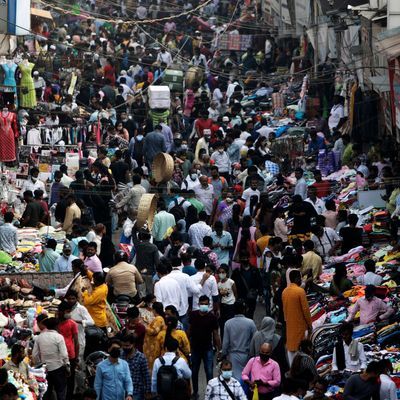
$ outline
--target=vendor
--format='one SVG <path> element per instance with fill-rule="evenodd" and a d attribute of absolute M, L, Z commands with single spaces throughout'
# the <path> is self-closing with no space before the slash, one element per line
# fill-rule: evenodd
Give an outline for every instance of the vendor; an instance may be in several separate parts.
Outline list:
<path fill-rule="evenodd" d="M 360 285 L 372 285 L 377 286 L 381 285 L 383 279 L 381 275 L 376 274 L 376 265 L 374 260 L 370 259 L 369 259 L 364 262 L 364 265 L 366 272 L 364 275 L 359 276 L 357 280 Z"/>
<path fill-rule="evenodd" d="M 315 251 L 325 260 L 329 257 L 334 255 L 340 246 L 341 242 L 340 238 L 335 231 L 331 228 L 323 227 L 319 225 L 314 225 L 311 229 L 313 234 L 311 239 L 314 243 L 315 247 Z"/>
<path fill-rule="evenodd" d="M 365 297 L 359 299 L 355 304 L 350 310 L 348 318 L 345 320 L 348 322 L 353 320 L 357 312 L 360 311 L 360 324 L 362 325 L 375 322 L 384 320 L 390 317 L 394 313 L 394 309 L 387 304 L 382 300 L 375 296 L 375 286 L 371 285 L 368 285 L 365 290 Z"/>
<path fill-rule="evenodd" d="M 341 296 L 345 292 L 353 287 L 353 283 L 347 278 L 347 271 L 345 263 L 340 263 L 335 265 L 335 273 L 329 289 L 330 294 L 333 296 Z"/>
<path fill-rule="evenodd" d="M 363 344 L 352 338 L 353 330 L 353 325 L 350 323 L 343 323 L 340 328 L 339 332 L 340 334 L 339 339 L 335 347 L 333 352 L 332 371 L 334 372 L 348 370 L 355 372 L 366 369 L 366 356 L 365 356 Z"/>
<path fill-rule="evenodd" d="M 32 167 L 30 171 L 28 179 L 24 181 L 21 188 L 20 193 L 24 194 L 27 190 L 33 192 L 38 189 L 43 190 L 44 194 L 43 197 L 47 199 L 47 194 L 44 182 L 42 182 L 39 178 L 38 180 L 39 173 L 39 169 L 36 167 Z"/>
<path fill-rule="evenodd" d="M 42 251 L 38 256 L 39 264 L 39 268 L 40 272 L 54 272 L 54 266 L 60 255 L 56 250 L 57 245 L 57 241 L 54 239 L 49 239 L 46 244 Z"/>
<path fill-rule="evenodd" d="M 19 374 L 20 374 L 26 383 L 32 378 L 29 372 L 29 366 L 24 362 L 25 354 L 25 347 L 19 344 L 14 344 L 11 350 L 11 358 L 4 366 L 5 369 L 10 370 Z"/>

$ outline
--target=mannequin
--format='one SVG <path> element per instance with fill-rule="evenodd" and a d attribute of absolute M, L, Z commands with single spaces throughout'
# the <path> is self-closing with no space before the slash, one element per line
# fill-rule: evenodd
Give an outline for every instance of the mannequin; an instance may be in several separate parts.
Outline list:
<path fill-rule="evenodd" d="M 23 59 L 21 63 L 18 66 L 22 74 L 21 82 L 20 83 L 21 87 L 20 94 L 20 107 L 28 108 L 32 108 L 36 107 L 37 102 L 36 101 L 36 94 L 33 80 L 32 75 L 32 71 L 35 64 L 31 63 L 27 59 Z"/>
<path fill-rule="evenodd" d="M 16 114 L 11 112 L 6 107 L 2 109 L 0 117 L 0 162 L 10 162 L 16 160 L 16 149 L 15 140 L 19 135 L 17 124 Z"/>
<path fill-rule="evenodd" d="M 4 78 L 2 82 L 4 86 L 3 90 L 3 94 L 4 102 L 7 103 L 14 104 L 16 101 L 15 94 L 16 96 L 16 86 L 15 73 L 17 68 L 17 64 L 13 62 L 13 60 L 3 58 L 5 63 L 1 62 L 1 68 L 3 72 Z"/>

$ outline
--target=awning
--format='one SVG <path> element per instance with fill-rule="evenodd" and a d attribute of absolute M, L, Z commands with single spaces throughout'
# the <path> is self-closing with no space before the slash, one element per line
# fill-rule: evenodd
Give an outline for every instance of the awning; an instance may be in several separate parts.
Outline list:
<path fill-rule="evenodd" d="M 378 75 L 380 76 L 371 76 L 367 78 L 373 86 L 373 88 L 377 91 L 382 93 L 391 91 L 390 90 L 390 84 L 388 75 L 382 75 L 384 76 Z"/>
<path fill-rule="evenodd" d="M 31 8 L 31 15 L 42 18 L 46 19 L 53 20 L 53 18 L 50 12 L 49 11 L 35 8 Z"/>
<path fill-rule="evenodd" d="M 393 36 L 384 38 L 376 42 L 376 46 L 378 51 L 384 53 L 387 57 L 388 60 L 391 60 L 399 56 L 400 56 L 400 33 Z M 378 37 L 380 36 L 379 34 Z"/>

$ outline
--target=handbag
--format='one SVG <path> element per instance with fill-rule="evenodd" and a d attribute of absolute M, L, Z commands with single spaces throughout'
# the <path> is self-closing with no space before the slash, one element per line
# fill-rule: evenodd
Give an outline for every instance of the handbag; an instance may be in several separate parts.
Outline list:
<path fill-rule="evenodd" d="M 243 283 L 245 287 L 247 292 L 246 297 L 247 300 L 251 300 L 253 301 L 257 299 L 258 293 L 257 289 L 251 288 L 250 289 L 246 281 L 242 275 L 240 275 Z"/>
<path fill-rule="evenodd" d="M 235 396 L 225 381 L 226 380 L 220 380 L 220 381 L 224 387 L 227 392 L 229 396 L 232 400 L 236 400 L 236 397 Z"/>

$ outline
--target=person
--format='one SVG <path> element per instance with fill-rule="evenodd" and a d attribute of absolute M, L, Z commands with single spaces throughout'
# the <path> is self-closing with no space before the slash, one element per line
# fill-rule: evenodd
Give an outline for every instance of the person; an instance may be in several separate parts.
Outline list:
<path fill-rule="evenodd" d="M 315 170 L 313 174 L 314 176 L 315 182 L 310 186 L 316 189 L 316 196 L 320 199 L 329 196 L 330 192 L 331 192 L 330 183 L 328 180 L 322 180 L 321 170 Z M 326 202 L 325 205 L 326 207 Z"/>
<path fill-rule="evenodd" d="M 26 190 L 27 191 L 31 191 L 33 197 L 33 192 L 38 189 L 42 190 L 44 194 L 44 198 L 47 198 L 47 194 L 45 184 L 39 178 L 38 180 L 39 173 L 39 169 L 36 167 L 32 167 L 30 170 L 29 175 L 27 180 L 23 181 L 23 183 L 21 187 L 20 193 L 24 194 Z"/>
<path fill-rule="evenodd" d="M 9 211 L 4 214 L 4 224 L 0 226 L 0 249 L 10 254 L 14 254 L 18 245 L 18 229 L 14 226 L 12 224 L 14 217 L 14 213 Z"/>
<path fill-rule="evenodd" d="M 333 199 L 330 199 L 326 200 L 325 205 L 326 211 L 322 214 L 325 218 L 325 226 L 336 230 L 336 228 L 338 224 L 338 214 L 336 210 L 336 204 L 334 200 Z"/>
<path fill-rule="evenodd" d="M 250 181 L 250 187 L 243 191 L 241 198 L 245 203 L 245 209 L 250 209 L 250 205 L 251 201 L 255 198 L 257 199 L 256 203 L 259 202 L 260 198 L 260 191 L 258 188 L 259 181 L 255 178 L 251 178 Z"/>
<path fill-rule="evenodd" d="M 244 301 L 239 299 L 235 303 L 235 316 L 225 323 L 223 343 L 222 346 L 221 357 L 225 357 L 229 356 L 233 369 L 233 376 L 240 381 L 242 371 L 247 362 L 250 348 L 250 344 L 254 334 L 256 331 L 256 327 L 253 320 L 245 317 L 245 313 L 246 305 Z"/>
<path fill-rule="evenodd" d="M 364 346 L 355 339 L 352 339 L 353 331 L 353 324 L 344 322 L 340 327 L 339 332 L 340 336 L 334 348 L 332 364 L 332 372 L 339 371 L 349 370 L 353 372 L 357 372 L 366 368 L 366 357 L 364 351 Z"/>
<path fill-rule="evenodd" d="M 220 372 L 219 376 L 210 380 L 207 385 L 206 390 L 205 396 L 204 400 L 247 400 L 247 396 L 244 392 L 239 380 L 234 378 L 233 375 L 232 362 L 226 359 L 221 362 L 220 368 Z"/>
<path fill-rule="evenodd" d="M 134 174 L 132 178 L 133 187 L 129 190 L 128 194 L 121 199 L 116 205 L 117 210 L 123 208 L 121 207 L 126 207 L 128 213 L 137 211 L 142 197 L 146 192 L 146 190 L 141 184 L 141 179 L 140 175 Z"/>
<path fill-rule="evenodd" d="M 303 176 L 304 172 L 302 168 L 298 167 L 300 168 L 296 168 L 295 172 L 295 176 L 297 181 L 295 186 L 294 195 L 300 195 L 303 201 L 304 200 L 305 200 L 307 196 L 307 184 Z"/>
<path fill-rule="evenodd" d="M 71 246 L 67 243 L 66 242 L 63 246 L 63 250 L 61 256 L 58 257 L 54 263 L 54 266 L 53 271 L 56 272 L 71 272 L 72 270 L 72 261 L 73 261 L 78 258 L 72 254 L 72 251 Z"/>
<path fill-rule="evenodd" d="M 250 391 L 254 391 L 255 385 L 257 385 L 258 391 L 259 399 L 264 400 L 271 400 L 279 387 L 281 383 L 281 377 L 279 364 L 271 358 L 272 350 L 271 344 L 267 343 L 263 343 L 259 348 L 259 354 L 249 360 L 242 372 L 242 380 L 249 386 Z"/>
<path fill-rule="evenodd" d="M 201 361 L 203 361 L 206 378 L 208 382 L 213 376 L 213 360 L 214 356 L 213 347 L 219 353 L 221 349 L 221 342 L 218 330 L 218 321 L 216 316 L 209 310 L 210 300 L 207 296 L 203 295 L 199 299 L 199 310 L 190 313 L 188 335 L 191 345 L 192 378 L 193 388 L 193 393 L 194 397 L 198 397 L 199 382 L 198 377 Z"/>
<path fill-rule="evenodd" d="M 99 258 L 96 253 L 97 251 L 97 246 L 96 242 L 90 242 L 87 246 L 85 250 L 85 256 L 84 263 L 88 270 L 94 273 L 102 273 L 103 271 L 102 264 Z"/>
<path fill-rule="evenodd" d="M 29 373 L 29 368 L 28 364 L 24 361 L 25 357 L 25 347 L 20 344 L 16 343 L 11 347 L 11 358 L 5 363 L 3 367 L 8 371 L 12 371 L 21 375 L 25 382 L 27 383 L 31 380 L 34 379 L 30 372 Z"/>
<path fill-rule="evenodd" d="M 57 400 L 66 400 L 67 382 L 68 371 L 70 367 L 67 349 L 63 336 L 57 332 L 57 326 L 58 322 L 56 318 L 46 318 L 45 316 L 41 323 L 44 328 L 35 341 L 32 353 L 32 357 L 33 365 L 46 364 L 48 388 L 44 398 L 46 400 L 51 399 L 53 390 L 55 391 Z"/>
<path fill-rule="evenodd" d="M 335 264 L 335 271 L 332 282 L 331 282 L 329 290 L 330 294 L 334 296 L 341 296 L 345 292 L 353 287 L 352 281 L 347 278 L 347 271 L 346 264 L 342 263 Z"/>
<path fill-rule="evenodd" d="M 219 220 L 214 223 L 214 230 L 210 235 L 212 239 L 213 245 L 212 249 L 214 253 L 218 256 L 218 261 L 220 265 L 224 264 L 228 265 L 230 260 L 229 255 L 230 251 L 233 249 L 233 242 L 231 234 L 223 229 L 223 223 Z"/>
<path fill-rule="evenodd" d="M 66 197 L 67 206 L 65 218 L 63 222 L 62 229 L 62 230 L 66 232 L 66 235 L 70 235 L 72 231 L 72 227 L 74 222 L 74 220 L 79 220 L 81 217 L 81 210 L 78 206 L 75 201 L 75 197 L 72 193 Z"/>
<path fill-rule="evenodd" d="M 123 337 L 121 341 L 123 353 L 122 354 L 121 359 L 126 361 L 129 367 L 133 386 L 133 398 L 139 400 L 143 400 L 151 395 L 151 379 L 148 366 L 148 363 L 143 353 L 136 348 L 136 337 L 133 335 L 128 335 Z"/>
<path fill-rule="evenodd" d="M 302 276 L 309 276 L 315 284 L 319 279 L 322 272 L 322 257 L 314 252 L 314 242 L 311 240 L 306 240 L 303 245 L 304 249 L 304 253 L 302 256 L 302 261 L 301 272 Z"/>
<path fill-rule="evenodd" d="M 94 388 L 96 391 L 98 400 L 134 400 L 133 395 L 133 385 L 129 366 L 127 362 L 120 358 L 122 345 L 120 341 L 116 339 L 112 339 L 108 346 L 108 351 L 109 357 L 98 364 L 96 368 L 96 372 L 94 384 Z"/>
<path fill-rule="evenodd" d="M 380 399 L 395 400 L 397 399 L 397 388 L 395 383 L 390 376 L 393 372 L 393 368 L 392 363 L 390 359 L 385 358 L 380 361 L 381 372 L 379 377 L 380 383 Z"/>
<path fill-rule="evenodd" d="M 90 294 L 85 287 L 83 290 L 82 296 L 83 304 L 87 309 L 89 313 L 93 319 L 96 326 L 106 330 L 108 323 L 106 312 L 107 303 L 108 287 L 105 283 L 105 281 L 103 273 L 97 272 L 93 274 L 93 286 Z"/>
<path fill-rule="evenodd" d="M 187 252 L 183 253 L 182 253 L 180 258 L 183 266 L 182 268 L 182 272 L 190 276 L 192 276 L 196 274 L 197 272 L 196 268 L 192 264 L 192 255 Z"/>
<path fill-rule="evenodd" d="M 341 239 L 337 233 L 332 228 L 324 227 L 320 225 L 315 225 L 311 228 L 312 234 L 311 239 L 314 243 L 315 250 L 323 259 L 325 261 L 330 257 L 334 255 L 341 244 Z"/>
<path fill-rule="evenodd" d="M 67 349 L 70 366 L 70 373 L 68 378 L 67 387 L 67 398 L 72 398 L 74 392 L 75 382 L 75 372 L 79 359 L 79 353 L 78 326 L 76 322 L 71 319 L 71 314 L 72 306 L 67 302 L 64 301 L 59 304 L 58 309 L 58 319 L 59 321 L 57 329 L 59 333 L 63 336 Z"/>
<path fill-rule="evenodd" d="M 380 386 L 378 380 L 380 373 L 380 367 L 379 362 L 373 361 L 368 364 L 368 365 L 365 371 L 361 373 L 354 374 L 349 377 L 346 382 L 344 388 L 343 396 L 344 400 L 370 400 L 371 398 L 374 400 L 379 400 L 379 392 Z"/>
<path fill-rule="evenodd" d="M 143 352 L 143 346 L 145 335 L 146 329 L 142 321 L 140 314 L 139 308 L 136 306 L 132 306 L 127 309 L 125 321 L 124 328 L 117 333 L 116 338 L 122 340 L 124 336 L 133 334 L 136 338 L 136 347 L 139 351 Z"/>
<path fill-rule="evenodd" d="M 304 339 L 305 333 L 307 331 L 309 337 L 312 331 L 312 324 L 310 311 L 305 291 L 301 286 L 301 276 L 300 271 L 293 269 L 289 274 L 290 284 L 282 291 L 282 299 L 284 318 L 286 325 L 286 346 L 288 353 L 289 364 L 291 365 L 296 351 L 299 349 L 300 342 Z"/>
<path fill-rule="evenodd" d="M 328 120 L 328 125 L 331 132 L 332 132 L 336 129 L 339 129 L 342 124 L 344 120 L 345 115 L 344 114 L 344 108 L 342 104 L 342 97 L 338 95 L 335 95 L 333 99 L 333 105 L 330 111 L 330 114 Z"/>
<path fill-rule="evenodd" d="M 304 399 L 307 400 L 329 400 L 329 398 L 324 394 L 327 392 L 328 388 L 328 383 L 326 379 L 319 377 L 314 384 L 313 390 L 313 394 L 305 397 Z"/>
<path fill-rule="evenodd" d="M 44 211 L 40 204 L 34 201 L 32 191 L 28 190 L 23 193 L 23 197 L 26 204 L 26 207 L 20 221 L 22 227 L 28 227 L 37 228 L 39 223 L 43 220 L 44 216 Z"/>
<path fill-rule="evenodd" d="M 127 179 L 129 175 L 129 165 L 123 159 L 123 152 L 119 149 L 115 151 L 114 155 L 114 159 L 111 163 L 110 168 L 112 172 L 114 178 L 117 185 L 120 183 L 127 184 Z M 120 122 L 118 126 L 122 127 L 122 122 Z M 123 128 L 121 129 L 125 130 L 126 132 L 128 131 Z"/>
<path fill-rule="evenodd" d="M 394 313 L 394 309 L 386 303 L 381 299 L 375 296 L 375 286 L 371 285 L 367 285 L 365 289 L 365 296 L 357 300 L 354 306 L 350 308 L 349 312 L 349 316 L 347 317 L 346 322 L 352 321 L 359 310 L 360 313 L 360 323 L 361 325 L 383 320 L 387 319 Z"/>
<path fill-rule="evenodd" d="M 192 246 L 194 246 L 200 249 L 203 247 L 203 237 L 212 235 L 212 229 L 207 223 L 208 216 L 205 211 L 201 211 L 198 216 L 199 218 L 199 222 L 195 223 L 190 226 L 188 232 L 189 236 L 189 240 Z"/>
<path fill-rule="evenodd" d="M 376 266 L 375 261 L 371 259 L 367 259 L 364 263 L 365 271 L 366 271 L 364 275 L 362 275 L 357 278 L 357 282 L 361 285 L 369 285 L 380 286 L 383 280 L 382 276 L 376 274 Z"/>
<path fill-rule="evenodd" d="M 217 271 L 219 280 L 217 284 L 220 297 L 220 315 L 219 322 L 220 326 L 221 340 L 223 339 L 224 328 L 226 321 L 227 321 L 234 316 L 234 304 L 237 298 L 237 291 L 235 282 L 229 277 L 229 267 L 225 264 L 221 264 Z"/>
<path fill-rule="evenodd" d="M 165 203 L 163 200 L 159 200 L 158 205 L 158 211 L 155 216 L 153 223 L 152 232 L 154 243 L 158 248 L 161 253 L 163 253 L 165 248 L 165 236 L 170 228 L 175 227 L 176 223 L 174 215 L 168 212 L 167 213 L 167 208 Z"/>
<path fill-rule="evenodd" d="M 318 373 L 315 366 L 315 363 L 312 357 L 313 351 L 312 341 L 306 339 L 301 341 L 299 346 L 299 350 L 294 357 L 290 368 L 289 375 L 290 377 L 307 382 L 309 384 L 313 382 L 318 376 Z"/>
<path fill-rule="evenodd" d="M 349 214 L 348 217 L 348 222 L 349 226 L 341 228 L 338 235 L 342 238 L 341 245 L 341 253 L 344 254 L 348 253 L 352 249 L 356 247 L 361 246 L 363 242 L 362 237 L 363 233 L 363 229 L 361 227 L 357 227 L 358 220 L 358 216 L 355 214 Z"/>
<path fill-rule="evenodd" d="M 46 245 L 42 248 L 42 252 L 38 256 L 39 264 L 39 268 L 40 272 L 52 272 L 56 261 L 61 255 L 57 252 L 56 253 L 57 242 L 55 239 L 48 239 Z"/>
<path fill-rule="evenodd" d="M 113 290 L 113 295 L 116 297 L 120 295 L 124 295 L 128 296 L 133 300 L 138 300 L 138 293 L 137 286 L 144 283 L 141 275 L 137 269 L 134 265 L 128 263 L 128 255 L 124 251 L 120 250 L 115 255 L 115 266 L 112 267 L 107 274 L 106 278 L 106 282 L 109 287 L 111 286 Z"/>
<path fill-rule="evenodd" d="M 0 398 L 3 400 L 18 400 L 20 397 L 17 388 L 11 383 L 6 383 L 5 385 L 0 388 Z"/>
<path fill-rule="evenodd" d="M 315 187 L 311 186 L 308 189 L 308 197 L 305 201 L 310 203 L 314 208 L 318 215 L 322 214 L 326 211 L 325 202 L 318 197 L 317 196 L 317 190 Z"/>
<path fill-rule="evenodd" d="M 194 188 L 195 195 L 197 200 L 204 204 L 204 211 L 208 217 L 212 215 L 214 199 L 216 197 L 214 193 L 214 185 L 210 184 L 207 176 L 203 175 L 199 178 L 200 185 Z M 199 213 L 199 219 L 201 214 Z"/>
<path fill-rule="evenodd" d="M 71 183 L 73 182 L 73 180 L 72 178 L 68 176 L 68 168 L 66 164 L 62 164 L 59 169 L 60 171 L 63 175 L 61 181 L 61 182 L 65 187 L 69 188 Z"/>
<path fill-rule="evenodd" d="M 301 195 L 294 195 L 292 199 L 293 203 L 289 209 L 289 216 L 293 218 L 293 226 L 291 230 L 291 236 L 297 235 L 301 240 L 304 236 L 308 236 L 311 231 L 311 222 L 318 216 L 314 208 L 310 203 L 303 201 Z"/>
<path fill-rule="evenodd" d="M 249 355 L 254 358 L 257 354 L 262 344 L 266 343 L 271 344 L 272 348 L 272 353 L 276 349 L 281 338 L 276 332 L 276 323 L 274 319 L 267 316 L 262 318 L 260 329 L 256 332 L 254 334 L 251 341 Z"/>
<path fill-rule="evenodd" d="M 154 128 L 154 131 L 150 132 L 144 137 L 143 148 L 143 152 L 145 159 L 146 163 L 150 166 L 152 165 L 154 158 L 158 153 L 167 151 L 166 143 L 164 135 L 162 133 L 162 126 L 157 124 Z"/>

